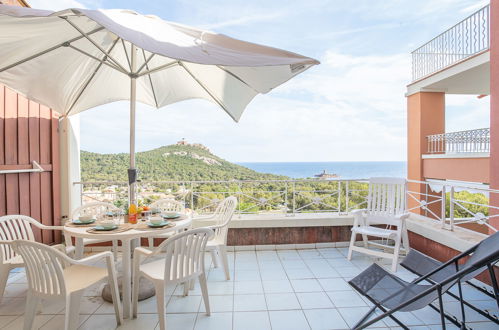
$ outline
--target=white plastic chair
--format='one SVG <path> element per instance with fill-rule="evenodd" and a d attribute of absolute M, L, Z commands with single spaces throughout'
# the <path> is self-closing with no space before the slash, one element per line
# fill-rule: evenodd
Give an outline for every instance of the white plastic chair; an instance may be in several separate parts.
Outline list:
<path fill-rule="evenodd" d="M 110 203 L 102 202 L 92 202 L 81 205 L 72 212 L 72 218 L 69 220 L 78 219 L 79 216 L 85 216 L 85 215 L 97 217 L 97 218 L 105 215 L 109 212 L 121 212 L 121 209 Z M 75 258 L 79 259 L 83 257 L 84 247 L 86 245 L 104 242 L 108 240 L 84 238 L 80 240 L 76 240 L 75 250 Z M 115 259 L 117 259 L 118 245 L 118 241 L 113 239 L 112 244 L 112 250 Z M 67 236 L 66 239 L 66 245 L 71 246 L 72 244 L 71 237 Z"/>
<path fill-rule="evenodd" d="M 397 269 L 399 257 L 402 245 L 407 254 L 409 251 L 409 244 L 406 224 L 405 221 L 409 216 L 406 210 L 406 180 L 402 178 L 371 178 L 369 181 L 369 189 L 366 209 L 356 210 L 352 211 L 354 218 L 354 224 L 352 228 L 352 234 L 349 247 L 348 260 L 351 260 L 353 251 L 371 255 L 392 260 L 392 270 L 394 273 Z M 356 238 L 358 234 L 362 235 L 363 242 L 363 246 L 355 246 Z M 368 236 L 381 238 L 382 243 L 373 242 L 368 240 Z M 394 240 L 394 246 L 388 245 L 388 240 Z"/>
<path fill-rule="evenodd" d="M 209 218 L 204 218 L 203 221 L 214 221 L 216 224 L 206 227 L 213 230 L 215 233 L 214 237 L 207 243 L 206 250 L 207 251 L 211 252 L 212 258 L 215 268 L 219 268 L 219 260 L 222 264 L 225 272 L 226 280 L 230 280 L 230 276 L 228 258 L 226 248 L 227 242 L 228 226 L 237 207 L 237 197 L 231 196 L 224 199 L 218 206 L 214 214 Z"/>
<path fill-rule="evenodd" d="M 159 209 L 163 213 L 170 212 L 185 213 L 185 208 L 184 203 L 170 198 L 161 199 L 152 203 L 150 206 L 150 209 Z M 171 233 L 161 234 L 155 237 L 163 238 L 167 238 L 171 237 L 174 233 L 169 232 Z M 149 236 L 148 241 L 149 248 L 154 248 L 154 238 Z"/>
<path fill-rule="evenodd" d="M 133 308 L 133 318 L 137 317 L 139 282 L 141 277 L 145 277 L 151 281 L 155 287 L 157 303 L 157 311 L 159 318 L 160 330 L 165 330 L 165 287 L 172 284 L 185 283 L 189 283 L 198 278 L 200 285 L 207 315 L 210 315 L 210 311 L 208 291 L 205 273 L 204 258 L 204 250 L 208 241 L 214 234 L 212 230 L 208 228 L 197 228 L 177 234 L 161 243 L 158 247 L 153 250 L 137 247 L 134 252 Z M 149 257 L 156 255 L 164 251 L 166 252 L 165 257 L 148 263 L 141 264 L 141 256 Z"/>
<path fill-rule="evenodd" d="M 63 230 L 63 226 L 49 226 L 41 224 L 36 220 L 28 216 L 22 215 L 8 215 L 0 217 L 0 241 L 24 240 L 35 241 L 35 237 L 33 231 L 32 226 L 44 230 Z M 15 268 L 24 267 L 24 259 L 19 255 L 8 245 L 0 245 L 0 300 L 3 296 L 10 271 Z M 68 246 L 66 249 L 66 253 L 70 253 L 74 252 L 74 247 Z"/>
<path fill-rule="evenodd" d="M 111 290 L 117 325 L 123 324 L 121 304 L 119 298 L 118 287 L 113 256 L 110 252 L 104 252 L 79 260 L 73 260 L 57 249 L 40 243 L 22 240 L 16 240 L 11 243 L 13 247 L 22 257 L 25 261 L 29 291 L 27 297 L 26 310 L 24 316 L 24 330 L 32 329 L 34 320 L 38 305 L 41 299 L 65 299 L 66 305 L 64 330 L 70 330 L 77 329 L 79 321 L 79 311 L 82 297 L 85 289 L 106 278 L 108 279 Z M 88 264 L 105 258 L 107 265 L 107 269 L 88 265 Z"/>

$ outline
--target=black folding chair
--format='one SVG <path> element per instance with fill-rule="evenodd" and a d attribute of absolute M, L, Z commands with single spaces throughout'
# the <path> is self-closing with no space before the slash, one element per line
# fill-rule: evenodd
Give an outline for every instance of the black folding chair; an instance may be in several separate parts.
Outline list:
<path fill-rule="evenodd" d="M 405 329 L 409 329 L 403 323 L 394 316 L 394 312 L 408 312 L 418 310 L 430 305 L 434 307 L 431 303 L 438 298 L 442 329 L 446 328 L 445 322 L 446 316 L 442 299 L 442 295 L 457 283 L 459 287 L 460 297 L 462 297 L 460 282 L 469 280 L 479 274 L 486 266 L 491 274 L 496 297 L 498 295 L 493 266 L 499 259 L 499 233 L 495 233 L 473 247 L 411 282 L 404 281 L 375 263 L 349 282 L 352 287 L 372 302 L 375 306 L 355 325 L 354 329 L 364 329 L 388 316 Z M 370 320 L 371 315 L 378 309 L 382 310 L 382 314 Z M 469 256 L 464 264 L 458 265 L 459 260 Z M 464 319 L 462 324 L 455 324 L 459 326 L 464 326 Z"/>
<path fill-rule="evenodd" d="M 411 272 L 419 276 L 422 276 L 443 265 L 443 263 L 424 254 L 414 249 L 412 249 L 400 264 L 402 266 Z M 499 321 L 498 315 L 492 314 L 487 310 L 483 310 L 469 302 L 463 297 L 461 285 L 462 281 L 461 279 L 458 283 L 458 295 L 450 291 L 445 292 L 453 298 L 459 301 L 461 306 L 462 324 L 466 321 L 464 305 L 475 311 L 498 325 Z M 486 288 L 469 281 L 465 282 L 470 286 L 476 289 L 492 299 L 499 301 L 499 297 L 494 293 L 498 291 L 497 284 L 494 280 L 492 280 L 493 293 Z M 451 265 L 440 272 L 429 277 L 427 281 L 431 283 L 436 283 L 456 273 L 455 267 Z M 492 279 L 496 279 L 494 269 L 492 266 L 489 270 L 489 274 Z M 451 317 L 459 323 L 458 319 L 449 315 Z M 463 265 L 459 265 L 459 269 L 462 269 Z M 433 305 L 430 306 L 439 311 Z"/>

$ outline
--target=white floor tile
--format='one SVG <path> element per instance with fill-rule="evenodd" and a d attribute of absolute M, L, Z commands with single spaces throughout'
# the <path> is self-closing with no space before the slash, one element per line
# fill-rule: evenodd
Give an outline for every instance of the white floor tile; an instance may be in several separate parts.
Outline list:
<path fill-rule="evenodd" d="M 116 320 L 114 315 L 92 315 L 80 326 L 79 330 L 107 330 L 116 329 Z"/>
<path fill-rule="evenodd" d="M 269 313 L 272 330 L 303 330 L 310 329 L 309 325 L 303 311 L 299 310 L 294 311 L 270 311 Z"/>
<path fill-rule="evenodd" d="M 293 287 L 292 287 L 290 282 L 286 279 L 287 280 L 276 280 L 262 281 L 263 287 L 265 293 L 279 293 L 294 292 Z"/>
<path fill-rule="evenodd" d="M 20 315 L 24 314 L 25 309 L 26 299 L 24 298 L 3 298 L 0 304 L 0 315 Z"/>
<path fill-rule="evenodd" d="M 46 327 L 42 328 L 42 327 L 54 318 L 58 316 L 54 315 L 36 315 L 33 325 L 33 329 L 39 329 L 41 328 L 45 330 L 46 329 L 62 329 L 60 328 L 55 327 L 49 328 L 51 327 Z M 22 330 L 24 325 L 24 317 L 18 317 L 12 322 L 7 324 L 3 329 L 14 330 Z M 88 317 L 88 315 L 84 316 L 82 317 Z"/>
<path fill-rule="evenodd" d="M 166 317 L 166 328 L 169 329 L 173 330 L 177 329 L 181 330 L 188 329 L 190 330 L 194 328 L 195 320 L 196 322 L 197 314 L 195 313 L 182 313 L 180 314 L 167 314 Z M 144 330 L 146 329 L 142 329 L 140 330 Z"/>
<path fill-rule="evenodd" d="M 209 317 L 203 313 L 199 313 L 196 321 L 194 330 L 232 330 L 232 313 L 212 313 Z"/>
<path fill-rule="evenodd" d="M 345 291 L 352 290 L 352 288 L 344 279 L 340 278 L 329 278 L 325 279 L 320 279 L 318 280 L 320 284 L 325 291 Z"/>
<path fill-rule="evenodd" d="M 309 310 L 303 310 L 310 326 L 313 330 L 340 329 L 347 329 L 348 326 L 340 314 L 336 309 L 313 309 Z"/>
<path fill-rule="evenodd" d="M 233 308 L 233 296 L 231 295 L 227 295 L 223 296 L 210 296 L 209 299 L 211 312 L 232 312 Z M 199 311 L 200 313 L 205 312 L 205 306 L 203 301 L 202 303 Z"/>
<path fill-rule="evenodd" d="M 173 296 L 167 305 L 166 310 L 167 313 L 178 313 L 185 312 L 187 313 L 198 312 L 201 302 L 201 296 Z"/>
<path fill-rule="evenodd" d="M 275 280 L 287 280 L 288 278 L 286 272 L 282 268 L 280 269 L 262 269 L 260 273 L 261 273 L 261 277 L 262 281 Z"/>
<path fill-rule="evenodd" d="M 367 312 L 369 312 L 370 308 L 368 307 L 352 307 L 350 308 L 339 308 L 337 309 L 338 311 L 346 322 L 349 328 L 353 328 Z M 384 327 L 387 325 L 382 321 L 378 321 L 377 323 L 370 327 L 368 328 L 379 327 Z"/>
<path fill-rule="evenodd" d="M 267 310 L 264 294 L 257 294 L 255 295 L 234 295 L 234 311 L 263 311 Z"/>
<path fill-rule="evenodd" d="M 233 316 L 234 320 L 233 319 L 234 325 L 233 330 L 269 330 L 271 329 L 269 317 L 268 312 L 264 311 L 265 312 L 235 312 Z"/>
<path fill-rule="evenodd" d="M 256 270 L 236 270 L 235 273 L 235 281 L 249 281 L 260 280 L 260 273 L 258 269 Z"/>
<path fill-rule="evenodd" d="M 262 282 L 260 281 L 242 281 L 240 282 L 235 282 L 234 285 L 234 294 L 261 294 L 263 293 L 263 289 Z"/>
<path fill-rule="evenodd" d="M 328 308 L 333 308 L 334 306 L 325 292 L 307 292 L 305 293 L 298 293 L 296 294 L 300 304 L 303 309 Z"/>
<path fill-rule="evenodd" d="M 13 316 L 0 316 L 0 329 L 4 328 L 7 325 L 13 321 L 18 318 L 22 318 L 23 317 L 17 316 L 11 315 Z"/>
<path fill-rule="evenodd" d="M 319 292 L 323 291 L 323 290 L 319 283 L 316 279 L 300 279 L 296 280 L 290 280 L 291 284 L 293 287 L 295 292 Z"/>
<path fill-rule="evenodd" d="M 301 307 L 295 294 L 296 293 L 275 293 L 271 294 L 266 294 L 265 296 L 268 308 L 268 310 L 286 310 L 301 309 Z"/>
<path fill-rule="evenodd" d="M 301 279 L 314 279 L 315 277 L 313 273 L 307 268 L 300 268 L 296 269 L 287 269 L 286 272 L 287 275 L 290 280 Z"/>

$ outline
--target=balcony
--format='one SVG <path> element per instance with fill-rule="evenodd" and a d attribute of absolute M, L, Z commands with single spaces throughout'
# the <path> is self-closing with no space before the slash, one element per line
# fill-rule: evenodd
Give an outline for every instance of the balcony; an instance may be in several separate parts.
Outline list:
<path fill-rule="evenodd" d="M 422 155 L 423 161 L 423 176 L 428 179 L 452 180 L 461 181 L 486 183 L 490 183 L 490 164 L 489 160 L 490 150 L 490 128 L 479 129 L 432 135 L 426 137 L 427 143 L 427 154 Z"/>
<path fill-rule="evenodd" d="M 455 64 L 488 50 L 490 46 L 490 5 L 487 5 L 423 45 L 412 52 L 412 82 L 420 80 Z"/>
<path fill-rule="evenodd" d="M 211 214 L 220 200 L 231 195 L 238 198 L 238 208 L 231 224 L 233 235 L 229 234 L 229 245 L 238 246 L 248 245 L 305 244 L 330 242 L 333 238 L 339 241 L 348 241 L 350 234 L 348 228 L 340 229 L 352 224 L 351 210 L 364 208 L 367 204 L 368 184 L 366 179 L 340 180 L 296 179 L 289 180 L 180 181 L 140 182 L 138 189 L 139 200 L 146 204 L 160 198 L 173 198 L 184 201 L 185 205 L 198 215 Z M 499 207 L 489 205 L 490 194 L 499 194 L 499 191 L 491 189 L 483 185 L 470 185 L 441 181 L 421 181 L 408 180 L 408 190 L 407 194 L 408 210 L 416 215 L 425 217 L 424 221 L 429 221 L 443 229 L 453 231 L 460 225 L 468 223 L 480 223 L 486 232 L 488 221 L 498 215 L 489 214 L 490 209 L 499 211 Z M 121 207 L 125 205 L 127 198 L 127 182 L 74 182 L 81 192 L 81 202 L 100 201 L 111 202 Z M 283 241 L 271 234 L 273 228 L 305 228 L 313 228 L 310 238 L 304 237 Z M 234 235 L 243 230 L 246 235 Z M 332 231 L 330 227 L 338 227 Z M 327 236 L 321 236 L 327 231 Z M 265 232 L 271 236 L 261 234 Z"/>
<path fill-rule="evenodd" d="M 490 128 L 484 128 L 482 129 L 478 129 L 462 131 L 431 135 L 427 136 L 428 147 L 427 152 L 429 154 L 451 154 L 490 153 Z"/>

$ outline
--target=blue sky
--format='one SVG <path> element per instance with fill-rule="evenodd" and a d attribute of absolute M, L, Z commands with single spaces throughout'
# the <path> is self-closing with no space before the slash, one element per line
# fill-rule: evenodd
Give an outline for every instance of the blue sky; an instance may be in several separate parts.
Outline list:
<path fill-rule="evenodd" d="M 142 151 L 173 143 L 182 138 L 207 145 L 216 154 L 230 161 L 368 161 L 406 160 L 406 110 L 405 87 L 410 80 L 410 52 L 486 4 L 488 1 L 466 0 L 358 0 L 354 1 L 334 0 L 276 0 L 272 1 L 234 0 L 121 1 L 99 0 L 30 0 L 34 8 L 61 9 L 72 7 L 133 9 L 144 14 L 154 14 L 164 19 L 211 30 L 245 40 L 285 49 L 318 59 L 323 62 L 266 95 L 257 96 L 244 113 L 240 123 L 236 123 L 213 103 L 198 100 L 186 101 L 157 110 L 141 105 L 138 109 L 137 136 L 137 150 Z M 128 102 L 118 102 L 81 113 L 81 149 L 99 152 L 128 152 Z M 474 96 L 448 96 L 446 130 L 450 131 L 489 127 L 489 98 L 478 99 Z"/>

